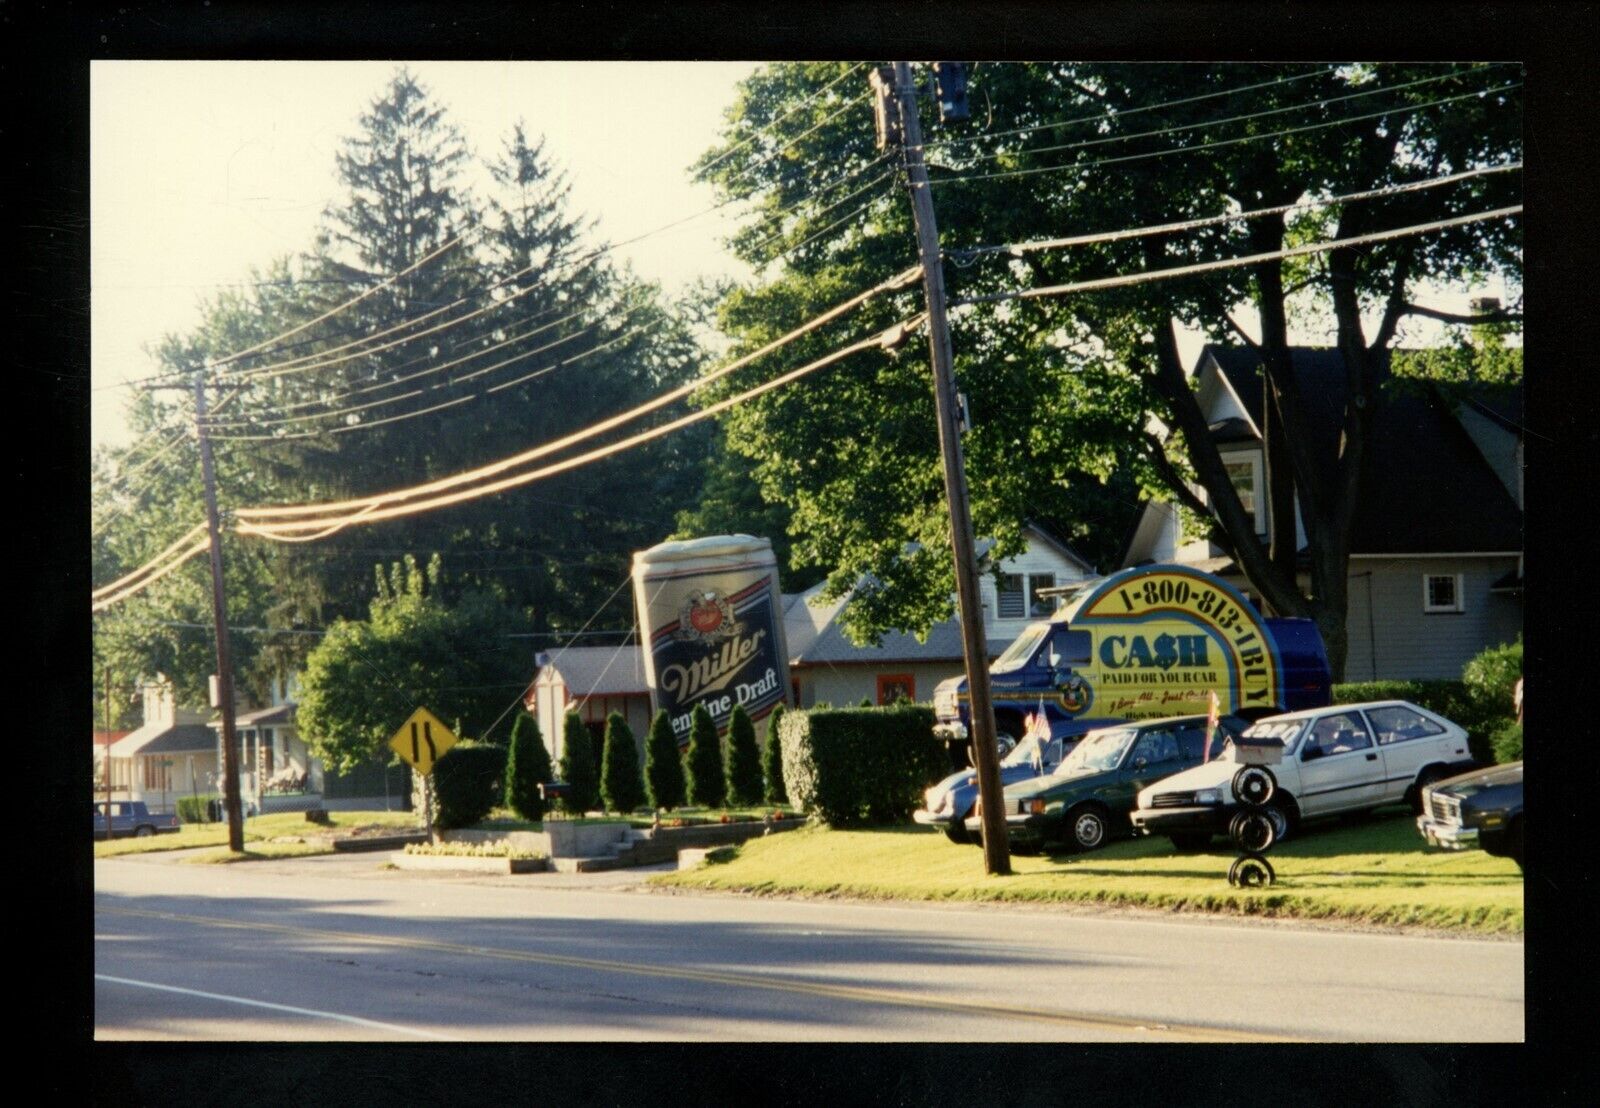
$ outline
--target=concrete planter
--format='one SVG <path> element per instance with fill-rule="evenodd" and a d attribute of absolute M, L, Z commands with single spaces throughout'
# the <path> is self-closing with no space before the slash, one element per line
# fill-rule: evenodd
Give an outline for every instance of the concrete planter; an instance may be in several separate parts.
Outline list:
<path fill-rule="evenodd" d="M 478 872 L 501 874 L 518 874 L 544 871 L 548 869 L 548 860 L 544 858 L 509 858 L 412 854 L 400 853 L 394 859 L 397 868 L 408 870 L 432 870 Z"/>

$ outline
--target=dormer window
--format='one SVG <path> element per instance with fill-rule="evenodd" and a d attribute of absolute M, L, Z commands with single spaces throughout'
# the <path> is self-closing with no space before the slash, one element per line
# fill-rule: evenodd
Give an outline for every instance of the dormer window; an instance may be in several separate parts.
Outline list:
<path fill-rule="evenodd" d="M 1224 468 L 1243 508 L 1254 517 L 1257 534 L 1266 534 L 1266 521 L 1260 497 L 1261 489 L 1261 465 L 1259 453 L 1224 458 Z"/>
<path fill-rule="evenodd" d="M 1055 606 L 1052 600 L 1039 594 L 1039 590 L 1054 587 L 1056 582 L 1054 573 L 1037 573 L 1033 574 L 1000 574 L 997 590 L 997 619 L 1048 618 L 1054 611 Z"/>

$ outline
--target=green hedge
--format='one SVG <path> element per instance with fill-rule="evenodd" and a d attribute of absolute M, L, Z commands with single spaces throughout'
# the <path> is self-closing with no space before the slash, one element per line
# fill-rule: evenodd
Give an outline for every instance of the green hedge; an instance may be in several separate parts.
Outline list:
<path fill-rule="evenodd" d="M 435 763 L 432 775 L 436 800 L 435 825 L 442 829 L 469 827 L 484 819 L 500 800 L 507 756 L 507 748 L 463 739 Z"/>
<path fill-rule="evenodd" d="M 1496 760 L 1501 763 L 1520 761 L 1523 756 L 1523 728 L 1521 723 L 1512 722 L 1494 734 L 1492 744 Z"/>
<path fill-rule="evenodd" d="M 1492 737 L 1510 721 L 1510 704 L 1499 706 L 1475 695 L 1464 680 L 1391 680 L 1336 684 L 1332 691 L 1334 704 L 1356 703 L 1373 700 L 1398 699 L 1407 700 L 1457 723 L 1468 732 L 1469 751 L 1474 760 L 1486 764 L 1496 762 Z"/>
<path fill-rule="evenodd" d="M 946 774 L 947 753 L 932 733 L 934 714 L 928 706 L 898 705 L 882 708 L 787 711 L 779 723 L 784 783 L 791 803 L 835 826 L 905 821 L 920 802 L 923 790 Z"/>
<path fill-rule="evenodd" d="M 215 797 L 209 796 L 186 795 L 177 797 L 177 812 L 180 819 L 183 823 L 210 823 L 208 806 Z"/>

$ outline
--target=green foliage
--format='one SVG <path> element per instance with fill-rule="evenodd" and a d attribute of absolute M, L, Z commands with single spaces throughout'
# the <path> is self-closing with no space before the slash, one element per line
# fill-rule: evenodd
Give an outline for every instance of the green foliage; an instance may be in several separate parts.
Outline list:
<path fill-rule="evenodd" d="M 720 807 L 726 799 L 726 789 L 721 742 L 709 712 L 698 703 L 692 711 L 690 739 L 685 757 L 685 772 L 688 804 L 705 807 Z"/>
<path fill-rule="evenodd" d="M 552 775 L 551 762 L 537 720 L 526 712 L 519 712 L 511 730 L 510 750 L 507 759 L 505 793 L 508 806 L 524 819 L 537 823 L 544 817 L 544 802 L 539 789 L 540 784 L 550 782 Z"/>
<path fill-rule="evenodd" d="M 200 796 L 189 795 L 177 797 L 177 813 L 181 821 L 186 824 L 193 823 L 209 823 L 209 804 L 215 798 L 211 796 Z"/>
<path fill-rule="evenodd" d="M 1516 762 L 1523 758 L 1523 724 L 1515 722 L 1508 724 L 1495 733 L 1492 739 L 1493 759 L 1498 763 Z"/>
<path fill-rule="evenodd" d="M 1516 683 L 1523 675 L 1523 645 L 1520 636 L 1514 643 L 1503 644 L 1485 649 L 1468 662 L 1463 669 L 1462 678 L 1470 693 L 1485 710 L 1497 710 L 1503 714 L 1515 716 L 1514 691 Z"/>
<path fill-rule="evenodd" d="M 526 685 L 527 676 L 518 653 L 507 648 L 507 635 L 522 622 L 491 593 L 478 589 L 464 590 L 449 600 L 438 557 L 431 559 L 425 573 L 410 556 L 377 575 L 377 597 L 371 602 L 367 621 L 337 620 L 306 660 L 296 725 L 325 765 L 344 771 L 385 753 L 387 740 L 420 703 L 445 720 L 461 719 L 470 731 L 486 727 L 502 712 L 507 694 Z"/>
<path fill-rule="evenodd" d="M 782 748 L 779 731 L 779 725 L 786 711 L 785 704 L 779 703 L 768 716 L 766 738 L 762 753 L 762 767 L 764 782 L 764 800 L 770 804 L 787 804 L 788 798 L 783 779 Z"/>
<path fill-rule="evenodd" d="M 500 801 L 507 757 L 505 747 L 463 738 L 435 763 L 432 775 L 436 803 L 435 824 L 442 829 L 470 827 L 485 818 Z"/>
<path fill-rule="evenodd" d="M 918 805 L 925 789 L 947 773 L 947 755 L 932 734 L 934 715 L 930 707 L 901 704 L 883 708 L 786 712 L 780 724 L 784 777 L 791 802 L 834 826 L 904 821 Z"/>
<path fill-rule="evenodd" d="M 1521 114 L 1515 67 L 1375 66 L 1042 62 L 983 66 L 973 74 L 972 98 L 994 110 L 992 123 L 930 159 L 945 251 L 966 263 L 947 270 L 952 297 L 972 297 L 1274 251 L 1323 231 L 1308 220 L 1259 219 L 1178 236 L 1124 238 L 1068 250 L 960 258 L 963 248 L 1055 237 L 1063 227 L 1102 232 L 1413 182 L 1440 166 L 1462 169 L 1521 157 Z M 1188 444 L 1180 428 L 1205 425 L 1184 371 L 1164 344 L 1175 326 L 1198 326 L 1213 341 L 1238 343 L 1227 314 L 1240 305 L 1245 328 L 1322 309 L 1332 325 L 1355 328 L 1362 345 L 1390 346 L 1395 336 L 1360 320 L 1364 305 L 1409 304 L 1415 286 L 1474 283 L 1497 271 L 1520 281 L 1520 220 L 1493 220 L 1361 248 L 1358 265 L 1327 257 L 1221 270 L 1072 296 L 970 306 L 954 341 L 955 373 L 967 397 L 971 428 L 963 439 L 975 531 L 994 540 L 997 561 L 1021 552 L 1024 522 L 1036 520 L 1101 564 L 1109 563 L 1141 499 L 1176 500 L 1194 480 L 1206 485 L 1202 531 L 1226 529 L 1214 505 L 1238 502 L 1218 465 L 1201 474 L 1192 455 L 1213 451 L 1209 438 Z M 898 353 L 863 350 L 798 390 L 773 390 L 718 417 L 729 449 L 744 459 L 761 504 L 786 508 L 794 568 L 826 571 L 826 599 L 856 594 L 840 617 L 853 639 L 870 642 L 891 628 L 921 633 L 952 612 L 953 583 L 941 467 L 926 359 L 914 343 Z M 725 297 L 719 319 L 740 353 L 760 347 L 815 314 L 903 269 L 912 229 L 909 204 L 853 196 L 878 170 L 878 151 L 847 62 L 764 65 L 743 83 L 720 140 L 698 163 L 697 174 L 729 197 L 749 199 L 754 217 L 730 244 L 762 277 Z M 1516 174 L 1495 174 L 1449 189 L 1417 190 L 1331 211 L 1339 236 L 1403 226 L 1515 202 Z M 1296 423 L 1287 438 L 1314 456 L 1278 472 L 1328 476 L 1328 485 L 1299 491 L 1311 548 L 1333 552 L 1312 571 L 1342 580 L 1343 516 L 1334 506 L 1347 482 L 1336 439 L 1325 443 Z M 885 327 L 917 310 L 915 287 L 874 299 L 852 313 L 854 335 Z M 1292 575 L 1269 570 L 1271 584 L 1343 642 L 1344 611 L 1321 611 L 1322 582 L 1300 593 Z M 1262 140 L 1221 119 L 1262 112 L 1294 121 L 1294 132 Z M 1049 130 L 1018 138 L 1016 128 L 1078 118 L 1095 120 L 1095 141 L 1077 144 Z M 795 367 L 838 347 L 835 336 L 821 332 L 792 343 L 774 357 Z M 1352 121 L 1348 95 L 1391 86 L 1388 113 Z M 765 362 L 704 390 L 711 403 L 771 374 Z M 796 136 L 781 159 L 761 136 L 780 115 Z M 1135 137 L 1166 129 L 1184 137 L 1158 150 Z M 1256 550 L 1254 521 L 1228 545 Z M 1164 441 L 1145 432 L 1154 419 L 1181 432 Z M 1442 111 L 1412 111 L 1440 97 L 1459 97 Z"/>
<path fill-rule="evenodd" d="M 645 799 L 644 786 L 641 778 L 635 737 L 621 712 L 611 712 L 608 717 L 604 734 L 604 749 L 601 774 L 601 793 L 606 809 L 627 815 L 643 805 Z"/>
<path fill-rule="evenodd" d="M 568 785 L 568 791 L 561 801 L 562 810 L 573 815 L 581 815 L 599 805 L 599 784 L 591 734 L 576 710 L 569 710 L 564 717 L 560 778 Z"/>
<path fill-rule="evenodd" d="M 735 705 L 730 716 L 728 738 L 728 757 L 726 769 L 726 794 L 728 803 L 739 806 L 753 806 L 762 803 L 764 788 L 760 750 L 757 743 L 753 724 L 742 705 Z"/>
<path fill-rule="evenodd" d="M 647 738 L 645 772 L 647 790 L 651 807 L 670 810 L 683 806 L 686 800 L 686 787 L 682 755 L 671 727 L 668 713 L 663 709 L 656 713 Z"/>
<path fill-rule="evenodd" d="M 1465 682 L 1458 680 L 1391 680 L 1335 684 L 1331 692 L 1334 704 L 1358 703 L 1371 700 L 1402 699 L 1434 712 L 1464 728 L 1468 734 L 1469 752 L 1474 760 L 1485 764 L 1493 761 L 1492 737 L 1503 725 L 1509 714 L 1509 702 L 1503 707 L 1483 704 L 1469 689 Z"/>

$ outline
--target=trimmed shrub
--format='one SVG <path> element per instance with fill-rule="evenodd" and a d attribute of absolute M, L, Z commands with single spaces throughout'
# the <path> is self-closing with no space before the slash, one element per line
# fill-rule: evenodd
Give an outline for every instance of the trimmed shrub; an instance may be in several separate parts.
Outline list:
<path fill-rule="evenodd" d="M 1510 716 L 1509 697 L 1504 707 L 1497 708 L 1483 703 L 1470 692 L 1466 683 L 1459 680 L 1394 680 L 1338 684 L 1333 687 L 1333 703 L 1339 704 L 1388 699 L 1408 700 L 1462 726 L 1468 733 L 1469 751 L 1474 760 L 1486 764 L 1494 761 L 1491 737 L 1505 725 Z"/>
<path fill-rule="evenodd" d="M 1523 724 L 1512 722 L 1496 733 L 1491 741 L 1496 763 L 1505 763 L 1518 761 L 1523 758 Z"/>
<path fill-rule="evenodd" d="M 198 796 L 191 795 L 177 797 L 177 813 L 182 823 L 211 823 L 209 805 L 215 798 L 208 796 Z"/>
<path fill-rule="evenodd" d="M 645 772 L 649 802 L 653 808 L 672 810 L 685 804 L 686 788 L 681 752 L 671 728 L 667 710 L 661 709 L 654 718 L 647 738 Z"/>
<path fill-rule="evenodd" d="M 767 720 L 767 734 L 762 754 L 762 766 L 764 782 L 764 800 L 770 804 L 782 804 L 788 801 L 783 779 L 782 751 L 778 726 L 785 712 L 785 706 L 781 703 L 773 709 Z"/>
<path fill-rule="evenodd" d="M 593 746 L 590 733 L 575 709 L 565 714 L 560 769 L 561 780 L 568 785 L 567 793 L 561 800 L 562 810 L 570 814 L 582 815 L 599 804 L 597 768 L 593 758 Z"/>
<path fill-rule="evenodd" d="M 764 790 L 760 750 L 758 746 L 752 721 L 742 705 L 735 705 L 730 716 L 728 738 L 728 757 L 726 770 L 727 802 L 733 806 L 749 807 L 761 804 Z"/>
<path fill-rule="evenodd" d="M 537 720 L 525 712 L 518 714 L 511 731 L 510 750 L 507 758 L 505 792 L 507 803 L 522 818 L 535 822 L 543 820 L 544 802 L 538 786 L 552 779 L 552 765 Z"/>
<path fill-rule="evenodd" d="M 721 742 L 710 714 L 702 704 L 697 704 L 692 712 L 690 738 L 685 761 L 686 792 L 689 804 L 706 807 L 721 807 L 726 799 L 726 789 Z"/>
<path fill-rule="evenodd" d="M 623 715 L 613 711 L 608 717 L 604 735 L 603 757 L 600 782 L 602 798 L 607 809 L 624 814 L 630 813 L 644 803 L 644 789 L 641 777 L 635 738 Z"/>
<path fill-rule="evenodd" d="M 1462 679 L 1469 693 L 1485 710 L 1496 710 L 1506 716 L 1515 718 L 1514 689 L 1517 681 L 1523 674 L 1523 646 L 1520 635 L 1516 642 L 1487 648 L 1468 662 L 1462 671 Z"/>
<path fill-rule="evenodd" d="M 879 708 L 786 712 L 779 725 L 785 787 L 792 803 L 833 826 L 903 822 L 920 803 L 923 791 L 947 774 L 947 754 L 933 735 L 934 712 L 928 707 L 902 704 Z"/>
<path fill-rule="evenodd" d="M 435 825 L 442 829 L 469 827 L 484 819 L 500 801 L 508 751 L 504 747 L 463 738 L 435 763 L 432 775 L 436 809 Z"/>

